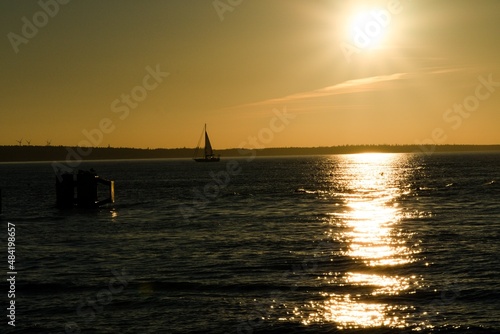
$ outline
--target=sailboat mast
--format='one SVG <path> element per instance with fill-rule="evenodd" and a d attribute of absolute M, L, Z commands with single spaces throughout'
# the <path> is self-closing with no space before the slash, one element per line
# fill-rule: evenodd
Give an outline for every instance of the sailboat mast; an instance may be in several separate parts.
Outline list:
<path fill-rule="evenodd" d="M 204 149 L 205 147 L 205 151 L 206 153 L 207 141 L 207 137 L 206 122 L 204 125 L 205 142 Z"/>

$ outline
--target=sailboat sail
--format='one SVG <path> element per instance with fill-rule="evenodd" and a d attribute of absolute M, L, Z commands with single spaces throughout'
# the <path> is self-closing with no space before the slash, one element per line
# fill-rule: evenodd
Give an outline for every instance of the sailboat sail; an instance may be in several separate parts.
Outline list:
<path fill-rule="evenodd" d="M 205 156 L 211 156 L 213 155 L 213 151 L 208 135 L 208 134 L 205 130 Z"/>

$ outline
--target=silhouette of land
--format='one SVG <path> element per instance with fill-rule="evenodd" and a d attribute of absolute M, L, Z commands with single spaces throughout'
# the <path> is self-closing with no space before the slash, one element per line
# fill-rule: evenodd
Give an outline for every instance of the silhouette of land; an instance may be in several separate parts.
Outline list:
<path fill-rule="evenodd" d="M 50 146 L 0 146 L 0 162 L 56 161 L 74 161 L 120 159 L 151 159 L 174 158 L 193 158 L 194 148 L 154 149 L 98 147 L 93 148 L 85 147 Z M 375 152 L 386 153 L 416 153 L 429 154 L 441 152 L 467 152 L 500 151 L 500 145 L 429 145 L 425 146 L 411 145 L 346 145 L 344 146 L 318 147 L 299 147 L 265 148 L 252 150 L 246 149 L 225 149 L 214 152 L 222 157 L 247 157 L 251 155 L 261 156 L 312 155 L 346 154 Z"/>

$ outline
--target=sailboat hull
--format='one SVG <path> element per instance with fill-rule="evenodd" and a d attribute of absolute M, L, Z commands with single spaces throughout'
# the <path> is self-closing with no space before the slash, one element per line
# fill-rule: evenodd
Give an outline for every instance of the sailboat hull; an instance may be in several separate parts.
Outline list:
<path fill-rule="evenodd" d="M 194 160 L 197 162 L 219 162 L 220 160 L 220 158 L 218 157 L 212 157 L 208 158 L 195 158 Z"/>

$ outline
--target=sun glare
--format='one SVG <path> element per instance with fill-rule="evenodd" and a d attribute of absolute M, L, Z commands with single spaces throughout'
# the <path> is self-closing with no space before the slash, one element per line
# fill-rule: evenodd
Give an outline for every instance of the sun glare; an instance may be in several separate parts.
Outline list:
<path fill-rule="evenodd" d="M 391 15 L 387 10 L 379 8 L 373 8 L 371 9 L 365 9 L 357 10 L 356 12 L 349 21 L 347 31 L 348 37 L 350 41 L 356 48 L 363 49 L 375 49 L 381 47 L 383 42 L 386 38 L 388 29 L 391 22 Z"/>

